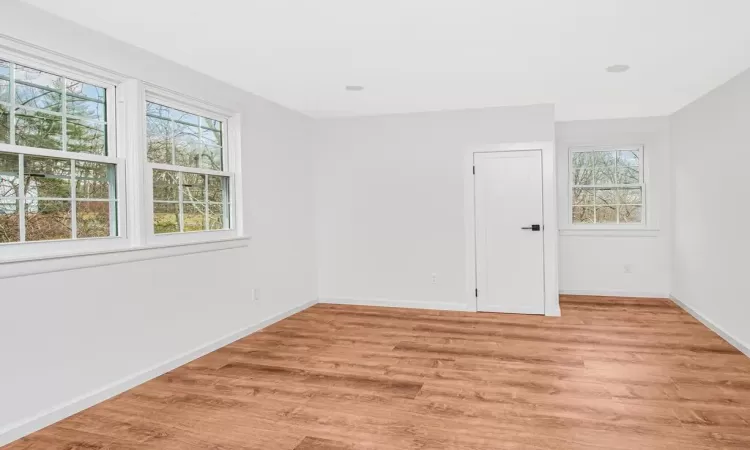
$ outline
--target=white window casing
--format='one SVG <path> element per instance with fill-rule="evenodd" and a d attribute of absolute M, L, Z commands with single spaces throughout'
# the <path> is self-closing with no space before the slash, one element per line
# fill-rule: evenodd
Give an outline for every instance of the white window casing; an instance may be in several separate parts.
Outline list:
<path fill-rule="evenodd" d="M 112 225 L 110 237 L 78 238 L 74 219 L 72 219 L 71 239 L 27 242 L 0 243 L 0 278 L 97 265 L 246 246 L 248 238 L 244 236 L 241 165 L 241 119 L 238 113 L 180 93 L 146 83 L 100 67 L 6 37 L 0 36 L 0 60 L 9 62 L 106 89 L 107 154 L 103 155 L 55 150 L 0 143 L 0 153 L 19 156 L 19 179 L 24 180 L 24 157 L 43 157 L 71 161 L 71 197 L 63 200 L 71 202 L 71 215 L 75 217 L 76 201 L 89 201 L 76 198 L 76 163 L 105 163 L 115 168 L 116 198 L 109 199 L 116 209 L 116 227 Z M 204 175 L 207 191 L 210 176 L 226 177 L 229 192 L 225 202 L 229 204 L 227 229 L 164 234 L 155 234 L 153 220 L 153 170 L 167 170 Z M 194 168 L 147 162 L 146 106 L 147 100 L 222 122 L 222 170 Z M 18 194 L 18 204 L 25 206 L 25 196 Z M 206 196 L 206 221 L 208 225 L 209 202 Z M 13 113 L 13 98 L 5 106 Z M 16 129 L 11 117 L 8 121 L 10 131 Z M 25 220 L 19 206 L 19 222 Z M 65 123 L 65 105 L 60 119 Z M 23 195 L 23 180 L 18 188 Z"/>
<path fill-rule="evenodd" d="M 570 147 L 568 157 L 568 167 L 567 206 L 566 219 L 568 230 L 616 231 L 645 230 L 648 222 L 646 170 L 644 162 L 644 147 L 640 145 L 624 145 L 622 146 L 598 146 Z M 593 162 L 597 155 L 614 155 L 615 161 L 606 169 L 612 171 L 608 176 L 608 180 L 597 180 L 597 171 L 593 170 L 577 181 L 576 172 L 603 167 Z M 620 174 L 621 154 L 634 155 L 638 165 L 630 163 L 624 165 L 630 173 L 627 181 L 623 181 Z M 623 200 L 626 191 L 639 194 L 633 199 Z M 604 210 L 615 213 L 613 217 L 600 217 L 599 214 Z M 602 203 L 605 194 L 615 196 L 613 200 L 606 200 Z M 637 181 L 633 176 L 633 169 L 637 169 L 638 176 Z M 634 216 L 629 216 L 634 212 L 638 213 Z"/>
<path fill-rule="evenodd" d="M 240 177 L 237 175 L 241 166 L 240 162 L 241 146 L 239 135 L 241 124 L 239 115 L 219 108 L 213 105 L 154 86 L 147 86 L 145 90 L 146 103 L 152 103 L 183 112 L 218 121 L 222 124 L 222 165 L 221 170 L 183 166 L 175 163 L 171 164 L 149 162 L 145 162 L 144 183 L 145 197 L 146 201 L 144 207 L 146 244 L 151 245 L 163 245 L 173 243 L 191 243 L 230 239 L 242 236 L 242 206 Z M 184 192 L 183 185 L 185 174 L 203 175 L 206 196 L 204 204 L 207 208 L 222 202 L 208 202 L 209 177 L 224 177 L 228 180 L 227 184 L 228 192 L 223 201 L 224 205 L 225 219 L 229 223 L 224 229 L 187 232 L 184 228 L 184 206 L 187 202 L 183 197 Z M 165 204 L 171 203 L 179 206 L 179 214 L 180 218 L 178 231 L 160 234 L 154 231 L 154 203 Z M 153 171 L 165 171 L 178 173 L 178 200 L 154 200 Z M 209 210 L 206 210 L 206 225 L 208 225 Z M 144 141 L 144 159 L 146 151 Z M 146 121 L 146 113 L 142 117 Z"/>
<path fill-rule="evenodd" d="M 18 194 L 16 200 L 19 228 L 19 240 L 15 242 L 4 242 L 0 244 L 0 262 L 80 252 L 106 251 L 128 247 L 127 201 L 123 195 L 126 191 L 125 159 L 118 152 L 117 137 L 116 87 L 111 78 L 103 78 L 72 66 L 58 65 L 46 59 L 15 49 L 8 49 L 0 44 L 0 60 L 8 62 L 9 88 L 7 98 L 0 101 L 8 111 L 8 143 L 0 142 L 0 153 L 17 157 L 17 172 Z M 70 195 L 64 197 L 47 198 L 34 196 L 28 197 L 24 186 L 29 174 L 24 173 L 24 164 L 33 158 L 46 158 L 50 160 L 70 162 L 69 173 L 63 178 L 70 181 Z M 27 231 L 26 216 L 27 208 L 42 202 L 69 202 L 71 236 L 57 239 L 27 241 Z M 61 130 L 59 150 L 17 145 L 18 138 L 15 134 L 16 111 L 22 110 L 52 118 L 59 118 Z M 105 122 L 67 114 L 67 96 L 78 96 L 67 92 L 67 83 L 72 80 L 105 89 Z M 110 187 L 108 198 L 76 198 L 77 182 L 76 168 L 89 162 L 106 164 L 114 168 L 115 180 L 108 182 Z M 97 123 L 106 128 L 105 155 L 99 155 L 91 153 L 68 151 L 68 141 L 65 137 L 69 129 L 67 123 L 72 121 Z M 77 229 L 78 225 L 77 208 L 89 201 L 102 203 L 108 200 L 111 206 L 109 215 L 110 229 L 109 236 L 93 237 L 80 237 Z M 16 94 L 19 85 L 45 93 L 59 95 L 60 112 L 27 105 L 17 105 Z M 60 77 L 62 84 L 59 88 L 37 85 L 32 81 L 16 81 L 16 69 L 28 68 Z M 6 203 L 14 199 L 3 197 Z"/>

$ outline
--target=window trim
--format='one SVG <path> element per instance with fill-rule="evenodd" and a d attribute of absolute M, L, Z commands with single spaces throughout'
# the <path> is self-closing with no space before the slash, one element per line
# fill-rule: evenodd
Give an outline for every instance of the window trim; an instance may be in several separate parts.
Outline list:
<path fill-rule="evenodd" d="M 143 182 L 144 209 L 143 214 L 143 227 L 146 246 L 211 242 L 242 237 L 242 218 L 241 179 L 239 157 L 241 150 L 239 139 L 240 116 L 210 103 L 157 86 L 145 83 L 142 120 L 143 138 L 142 148 L 144 165 Z M 221 230 L 210 230 L 156 234 L 153 228 L 153 170 L 162 170 L 229 177 L 229 220 L 230 228 Z M 222 125 L 222 162 L 223 170 L 219 171 L 208 169 L 196 168 L 160 163 L 151 163 L 147 161 L 146 118 L 146 102 L 156 103 L 172 108 L 220 121 Z"/>
<path fill-rule="evenodd" d="M 647 182 L 647 170 L 645 146 L 640 144 L 629 144 L 627 145 L 598 145 L 572 146 L 568 148 L 567 169 L 567 189 L 566 196 L 568 200 L 567 204 L 566 219 L 567 231 L 610 231 L 647 230 L 649 222 L 648 195 Z M 573 155 L 576 153 L 618 151 L 636 151 L 640 153 L 639 164 L 639 184 L 629 185 L 631 187 L 640 187 L 642 191 L 642 219 L 640 223 L 636 223 L 624 224 L 620 223 L 598 224 L 582 224 L 573 222 L 573 190 L 576 186 L 573 185 L 572 171 L 573 169 Z"/>
<path fill-rule="evenodd" d="M 162 246 L 131 246 L 119 249 L 99 250 L 82 250 L 78 248 L 68 253 L 47 253 L 40 255 L 14 258 L 0 262 L 0 279 L 60 271 L 97 267 L 164 258 L 229 249 L 248 247 L 251 237 L 238 237 L 236 238 L 216 241 L 166 245 Z"/>
<path fill-rule="evenodd" d="M 119 237 L 110 237 L 0 244 L 0 279 L 11 277 L 112 264 L 229 248 L 247 247 L 251 238 L 244 233 L 241 166 L 241 115 L 237 112 L 133 77 L 77 58 L 4 35 L 0 35 L 0 58 L 6 60 L 106 88 L 107 92 L 109 135 L 109 156 L 117 159 L 117 173 Z M 147 94 L 162 103 L 175 101 L 185 108 L 211 116 L 226 117 L 228 122 L 227 140 L 228 162 L 234 169 L 234 185 L 230 192 L 234 219 L 234 237 L 228 239 L 209 231 L 202 233 L 186 233 L 197 238 L 192 242 L 167 242 L 156 244 L 147 241 L 146 234 L 149 224 L 145 223 L 146 199 L 144 185 L 146 168 L 145 99 Z M 76 157 L 85 156 L 97 156 L 76 153 Z M 8 151 L 17 154 L 17 149 Z"/>
<path fill-rule="evenodd" d="M 84 161 L 113 164 L 116 172 L 117 208 L 117 236 L 81 238 L 73 236 L 76 230 L 71 230 L 71 239 L 37 241 L 27 241 L 0 243 L 0 250 L 4 254 L 12 254 L 10 258 L 0 258 L 0 263 L 21 258 L 38 258 L 74 252 L 92 252 L 121 250 L 129 247 L 127 219 L 128 214 L 126 161 L 123 157 L 117 141 L 118 116 L 117 89 L 112 77 L 100 77 L 80 65 L 77 61 L 73 60 L 66 64 L 56 62 L 57 55 L 26 45 L 18 44 L 17 48 L 8 48 L 3 37 L 0 41 L 0 59 L 16 64 L 100 87 L 106 89 L 107 156 L 61 150 L 54 150 L 0 143 L 0 152 L 21 155 L 38 156 L 73 161 Z M 71 191 L 71 203 L 75 202 L 75 195 Z M 14 129 L 14 123 L 9 123 L 10 127 Z M 71 215 L 75 212 L 71 205 Z"/>

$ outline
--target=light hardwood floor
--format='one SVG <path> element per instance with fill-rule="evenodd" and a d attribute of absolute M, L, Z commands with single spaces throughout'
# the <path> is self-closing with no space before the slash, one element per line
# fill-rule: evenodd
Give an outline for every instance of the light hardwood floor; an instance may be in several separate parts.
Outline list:
<path fill-rule="evenodd" d="M 10 445 L 7 449 L 223 449 L 293 450 L 418 449 L 649 449 L 750 448 L 750 360 L 669 301 L 580 297 L 562 297 L 562 318 L 348 306 L 318 305 L 145 384 Z"/>

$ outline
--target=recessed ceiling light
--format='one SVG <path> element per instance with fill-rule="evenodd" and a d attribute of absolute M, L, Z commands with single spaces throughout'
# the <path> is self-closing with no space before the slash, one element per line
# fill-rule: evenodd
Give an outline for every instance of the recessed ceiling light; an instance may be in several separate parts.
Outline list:
<path fill-rule="evenodd" d="M 364 90 L 364 86 L 358 85 L 347 85 L 345 88 L 346 91 L 350 91 L 355 92 L 362 91 Z"/>
<path fill-rule="evenodd" d="M 610 73 L 622 73 L 626 72 L 630 69 L 630 65 L 620 64 L 615 64 L 617 65 L 613 65 L 606 68 L 606 71 Z"/>

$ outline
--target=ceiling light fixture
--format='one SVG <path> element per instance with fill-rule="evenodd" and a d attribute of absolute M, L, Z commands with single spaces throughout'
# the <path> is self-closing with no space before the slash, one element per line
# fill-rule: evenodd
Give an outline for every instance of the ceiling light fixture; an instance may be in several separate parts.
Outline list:
<path fill-rule="evenodd" d="M 617 65 L 612 65 L 606 68 L 606 71 L 610 73 L 622 73 L 626 72 L 630 69 L 630 65 L 620 64 L 615 64 Z"/>
<path fill-rule="evenodd" d="M 345 88 L 346 91 L 355 92 L 363 91 L 364 90 L 364 86 L 358 85 L 347 85 Z"/>

